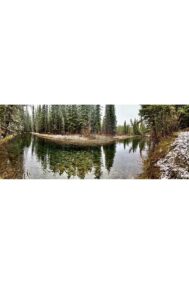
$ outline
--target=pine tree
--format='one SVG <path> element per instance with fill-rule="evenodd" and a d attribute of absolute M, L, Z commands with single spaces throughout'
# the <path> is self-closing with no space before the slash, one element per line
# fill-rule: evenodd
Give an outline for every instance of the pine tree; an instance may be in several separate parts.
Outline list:
<path fill-rule="evenodd" d="M 75 105 L 71 105 L 67 106 L 67 127 L 68 133 L 73 134 L 77 133 L 78 125 L 78 119 L 77 106 Z"/>
<path fill-rule="evenodd" d="M 51 107 L 49 113 L 49 130 L 51 133 L 58 134 L 60 133 L 60 125 L 61 125 L 60 121 L 60 117 L 59 112 L 60 108 L 59 105 L 51 105 Z"/>
<path fill-rule="evenodd" d="M 1 129 L 3 129 L 4 136 L 6 136 L 10 133 L 15 132 L 19 132 L 23 131 L 23 126 L 24 122 L 22 118 L 24 106 L 22 105 L 2 105 L 0 109 L 0 110 Z"/>
<path fill-rule="evenodd" d="M 91 129 L 92 133 L 96 134 L 100 133 L 101 129 L 101 110 L 100 105 L 94 105 L 91 111 Z"/>
<path fill-rule="evenodd" d="M 90 114 L 91 106 L 89 105 L 80 105 L 80 117 L 79 122 L 80 124 L 81 134 L 89 136 L 91 132 L 91 123 L 90 118 L 91 120 Z"/>
<path fill-rule="evenodd" d="M 140 110 L 140 114 L 142 118 L 146 123 L 151 132 L 151 136 L 153 140 L 153 141 L 158 142 L 162 136 L 163 137 L 164 137 L 171 134 L 174 131 L 178 129 L 179 123 L 179 115 L 177 106 L 173 105 L 142 105 Z"/>
<path fill-rule="evenodd" d="M 123 131 L 125 135 L 128 134 L 127 131 L 127 125 L 125 120 L 124 123 Z"/>
<path fill-rule="evenodd" d="M 104 126 L 104 130 L 105 134 L 110 135 L 115 135 L 116 133 L 116 121 L 115 106 L 113 105 L 106 105 L 105 110 L 105 115 Z"/>
<path fill-rule="evenodd" d="M 32 126 L 31 117 L 29 113 L 28 108 L 26 105 L 23 110 L 23 113 L 21 118 L 23 122 L 23 131 L 26 132 L 31 132 L 32 130 Z"/>
<path fill-rule="evenodd" d="M 32 105 L 32 132 L 36 132 L 35 118 L 35 107 L 36 106 Z"/>
<path fill-rule="evenodd" d="M 45 133 L 47 133 L 48 129 L 48 106 L 46 105 L 42 105 L 41 112 L 41 121 L 40 132 Z"/>
<path fill-rule="evenodd" d="M 35 119 L 36 129 L 37 132 L 40 133 L 42 132 L 42 109 L 40 104 L 39 106 L 37 106 Z"/>

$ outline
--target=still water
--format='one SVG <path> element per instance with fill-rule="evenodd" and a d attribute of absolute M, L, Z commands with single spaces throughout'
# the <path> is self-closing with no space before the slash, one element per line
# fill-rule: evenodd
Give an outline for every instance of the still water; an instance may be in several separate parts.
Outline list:
<path fill-rule="evenodd" d="M 126 179 L 137 178 L 142 171 L 143 163 L 143 159 L 146 158 L 148 150 L 148 144 L 147 140 L 139 138 L 129 138 L 124 141 L 105 146 L 85 147 L 65 145 L 60 145 L 56 143 L 49 141 L 30 135 L 24 135 L 15 137 L 12 141 L 5 145 L 0 145 L 0 178 L 15 179 L 56 179 L 61 178 L 65 179 L 69 178 L 94 179 Z"/>

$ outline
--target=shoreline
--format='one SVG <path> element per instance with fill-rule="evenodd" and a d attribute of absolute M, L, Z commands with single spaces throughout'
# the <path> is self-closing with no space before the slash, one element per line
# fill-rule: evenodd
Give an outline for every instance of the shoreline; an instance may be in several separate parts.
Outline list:
<path fill-rule="evenodd" d="M 13 135 L 9 135 L 4 138 L 0 139 L 0 145 L 2 145 L 7 143 L 11 140 L 17 135 L 15 134 L 11 134 Z"/>
<path fill-rule="evenodd" d="M 64 135 L 46 134 L 36 133 L 32 132 L 31 134 L 37 137 L 51 141 L 57 143 L 59 143 L 67 145 L 89 146 L 101 146 L 110 144 L 115 142 L 122 141 L 126 139 L 137 137 L 140 137 L 138 136 L 130 136 L 126 135 L 122 136 L 113 136 L 97 135 L 93 135 L 90 137 L 85 137 L 77 134 L 75 135 Z"/>
<path fill-rule="evenodd" d="M 179 134 L 179 132 L 175 133 L 173 133 L 173 135 L 160 139 L 162 140 L 157 144 L 156 144 L 154 148 L 149 151 L 148 156 L 148 158 L 143 161 L 143 169 L 142 173 L 138 176 L 138 179 L 161 179 L 161 170 L 159 165 L 158 164 L 159 161 L 165 158 L 167 154 L 171 151 L 172 145 L 177 138 Z"/>

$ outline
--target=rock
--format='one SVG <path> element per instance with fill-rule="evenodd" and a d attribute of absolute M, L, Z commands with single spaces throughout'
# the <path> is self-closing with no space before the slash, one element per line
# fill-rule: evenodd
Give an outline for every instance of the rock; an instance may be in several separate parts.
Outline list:
<path fill-rule="evenodd" d="M 169 179 L 172 178 L 189 179 L 189 132 L 181 132 L 174 142 L 171 146 L 170 149 L 171 149 L 169 153 L 162 159 L 157 162 L 157 166 L 159 166 L 161 174 L 161 178 L 165 178 Z"/>

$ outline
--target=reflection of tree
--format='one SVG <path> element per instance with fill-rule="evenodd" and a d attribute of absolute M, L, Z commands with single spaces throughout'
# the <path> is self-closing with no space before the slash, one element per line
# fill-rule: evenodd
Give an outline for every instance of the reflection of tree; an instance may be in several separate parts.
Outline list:
<path fill-rule="evenodd" d="M 125 139 L 123 142 L 124 150 L 126 147 L 126 146 L 130 145 L 130 144 L 132 140 L 131 138 L 127 138 L 129 139 Z"/>
<path fill-rule="evenodd" d="M 129 151 L 129 153 L 134 152 L 132 153 L 136 152 L 137 149 L 139 145 L 140 141 L 141 140 L 137 138 L 133 138 L 132 141 L 131 147 Z"/>
<path fill-rule="evenodd" d="M 83 179 L 88 174 L 94 172 L 95 178 L 101 178 L 101 151 L 100 147 L 77 147 L 65 145 L 59 145 L 54 143 L 50 143 L 42 139 L 37 138 L 35 141 L 35 152 L 38 158 L 41 162 L 43 168 L 45 171 L 48 167 L 54 173 L 59 173 L 59 175 L 66 174 L 67 178 L 76 177 L 76 176 Z"/>
<path fill-rule="evenodd" d="M 146 159 L 143 160 L 143 172 L 140 176 L 140 178 L 155 179 L 160 178 L 160 171 L 158 165 L 157 167 L 157 162 L 160 158 L 161 157 L 162 149 L 160 152 L 159 144 L 154 143 L 154 141 L 150 139 L 146 142 L 147 155 Z"/>
<path fill-rule="evenodd" d="M 23 138 L 20 136 L 15 137 L 13 140 L 6 144 L 0 146 L 0 176 L 1 178 L 10 179 L 20 179 L 24 177 L 23 160 L 24 147 L 29 147 L 29 146 L 31 142 L 31 135 L 27 135 Z"/>
<path fill-rule="evenodd" d="M 103 147 L 103 148 L 105 156 L 105 166 L 108 171 L 109 173 L 113 165 L 114 161 L 114 159 L 116 151 L 116 144 L 112 144 L 104 146 Z"/>
<path fill-rule="evenodd" d="M 35 150 L 35 154 L 36 153 L 38 158 L 41 162 L 43 169 L 46 169 L 48 165 L 48 159 L 49 145 L 44 141 L 46 140 L 41 139 L 39 142 L 39 138 L 35 137 L 33 137 L 32 144 L 32 154 L 33 154 Z"/>
<path fill-rule="evenodd" d="M 145 139 L 141 139 L 139 143 L 139 147 L 140 153 L 141 158 L 143 158 L 143 151 L 145 150 L 147 143 Z"/>

